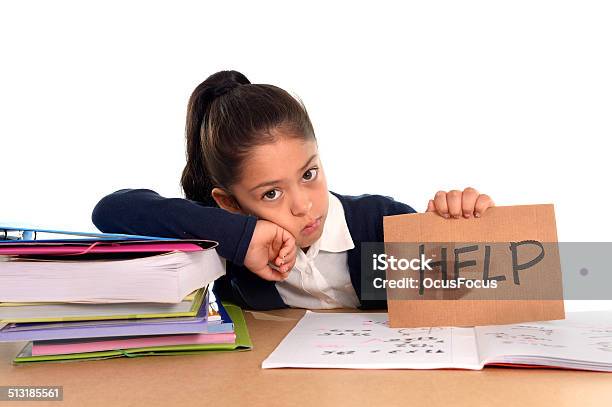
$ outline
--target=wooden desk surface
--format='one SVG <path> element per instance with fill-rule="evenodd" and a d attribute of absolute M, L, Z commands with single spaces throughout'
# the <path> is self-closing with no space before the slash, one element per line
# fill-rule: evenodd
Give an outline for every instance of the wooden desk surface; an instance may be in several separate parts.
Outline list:
<path fill-rule="evenodd" d="M 489 367 L 481 371 L 445 370 L 361 370 L 339 369 L 261 369 L 262 362 L 304 314 L 304 310 L 289 309 L 264 312 L 244 312 L 254 345 L 253 351 L 185 356 L 161 356 L 33 365 L 13 366 L 11 362 L 24 343 L 0 344 L 0 385 L 62 385 L 64 389 L 64 402 L 45 402 L 49 405 L 102 406 L 144 405 L 149 406 L 233 405 L 242 406 L 306 405 L 313 407 L 332 405 L 385 405 L 463 406 L 485 405 L 504 406 L 530 405 L 547 406 L 612 406 L 612 373 L 583 372 L 547 369 L 528 369 Z M 5 405 L 46 405 L 40 402 L 0 402 Z"/>

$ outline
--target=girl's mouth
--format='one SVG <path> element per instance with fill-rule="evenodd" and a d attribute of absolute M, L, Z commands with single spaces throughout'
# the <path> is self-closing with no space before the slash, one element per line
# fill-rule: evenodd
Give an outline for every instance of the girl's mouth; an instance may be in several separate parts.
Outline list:
<path fill-rule="evenodd" d="M 319 217 L 313 222 L 308 225 L 302 229 L 302 234 L 307 235 L 309 235 L 316 231 L 320 226 L 321 224 L 321 217 Z"/>

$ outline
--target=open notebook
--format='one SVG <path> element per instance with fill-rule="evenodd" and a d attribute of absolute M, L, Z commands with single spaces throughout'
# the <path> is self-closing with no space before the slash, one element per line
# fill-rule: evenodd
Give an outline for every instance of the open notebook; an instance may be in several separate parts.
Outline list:
<path fill-rule="evenodd" d="M 307 311 L 305 315 L 266 360 L 262 364 L 263 368 L 297 367 L 302 368 L 405 369 L 424 369 L 453 368 L 478 370 L 487 365 L 507 365 L 549 367 L 601 371 L 612 371 L 612 311 L 598 312 L 568 313 L 565 320 L 465 328 L 445 327 L 423 328 L 389 328 L 387 313 L 318 313 Z"/>

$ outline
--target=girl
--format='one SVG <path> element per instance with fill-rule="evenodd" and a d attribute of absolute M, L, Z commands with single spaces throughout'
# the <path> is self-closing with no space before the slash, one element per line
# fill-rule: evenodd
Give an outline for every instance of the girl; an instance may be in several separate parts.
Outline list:
<path fill-rule="evenodd" d="M 195 89 L 189 100 L 186 126 L 187 162 L 182 175 L 181 184 L 187 199 L 165 198 L 153 191 L 141 189 L 123 189 L 104 197 L 93 210 L 92 221 L 101 231 L 166 237 L 207 239 L 219 242 L 218 254 L 226 259 L 226 275 L 215 281 L 214 292 L 218 299 L 232 301 L 246 308 L 262 310 L 287 307 L 319 308 L 357 307 L 363 309 L 385 307 L 385 301 L 361 301 L 361 242 L 383 242 L 383 216 L 416 212 L 412 207 L 382 195 L 348 196 L 329 191 L 312 124 L 302 102 L 276 86 L 250 83 L 244 75 L 235 71 L 221 71 L 210 76 Z M 448 218 L 479 216 L 494 203 L 490 198 L 472 188 L 461 191 L 439 192 L 429 201 L 427 210 Z"/>

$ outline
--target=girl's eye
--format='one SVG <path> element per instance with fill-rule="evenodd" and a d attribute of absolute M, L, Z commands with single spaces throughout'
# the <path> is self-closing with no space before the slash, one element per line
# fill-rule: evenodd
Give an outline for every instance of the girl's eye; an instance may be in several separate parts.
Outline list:
<path fill-rule="evenodd" d="M 311 181 L 315 179 L 317 177 L 318 173 L 318 168 L 316 167 L 314 167 L 305 172 L 303 178 L 307 181 Z"/>
<path fill-rule="evenodd" d="M 262 199 L 266 201 L 274 201 L 278 199 L 282 194 L 278 189 L 274 189 L 266 192 L 262 195 Z M 308 182 L 310 182 L 317 178 L 318 174 L 318 167 L 313 167 L 305 172 L 303 175 L 303 179 Z"/>
<path fill-rule="evenodd" d="M 276 189 L 268 191 L 267 192 L 263 194 L 262 198 L 265 200 L 272 201 L 276 200 L 280 195 L 279 193 L 278 197 L 276 193 L 280 191 L 277 190 Z"/>

